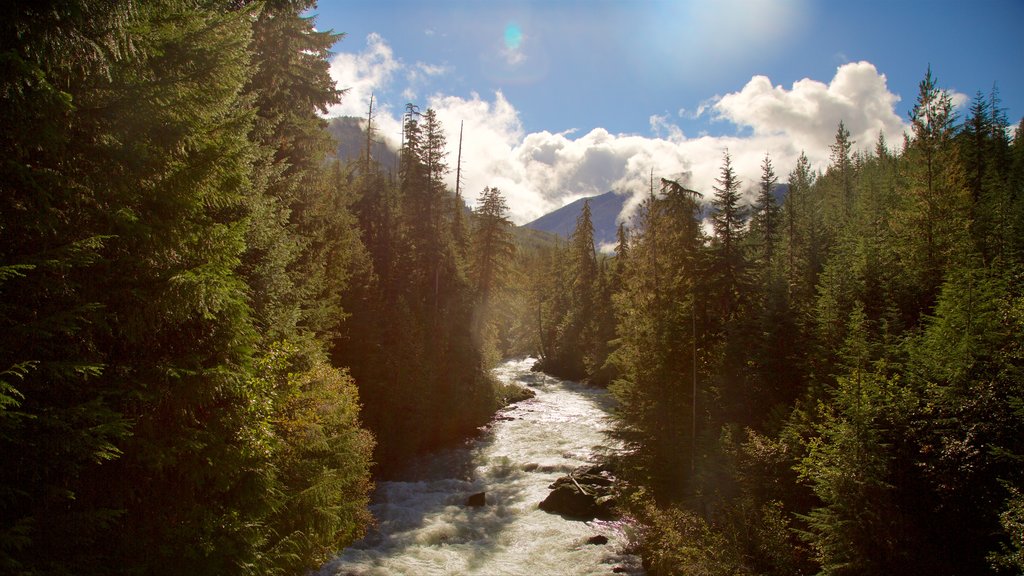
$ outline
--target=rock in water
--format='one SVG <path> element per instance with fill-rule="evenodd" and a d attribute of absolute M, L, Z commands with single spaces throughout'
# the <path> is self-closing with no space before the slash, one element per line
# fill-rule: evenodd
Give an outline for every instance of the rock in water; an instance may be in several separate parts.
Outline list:
<path fill-rule="evenodd" d="M 614 506 L 615 502 L 614 487 L 614 479 L 607 470 L 600 467 L 582 467 L 556 480 L 550 487 L 553 491 L 548 496 L 539 506 L 543 510 L 572 518 L 586 520 L 597 518 L 610 519 L 615 517 Z"/>
<path fill-rule="evenodd" d="M 604 545 L 608 543 L 608 538 L 603 535 L 596 535 L 588 539 L 587 544 L 596 545 Z"/>
<path fill-rule="evenodd" d="M 467 500 L 466 505 L 470 507 L 482 507 L 486 505 L 486 492 L 479 492 L 481 493 L 472 494 Z"/>
<path fill-rule="evenodd" d="M 550 493 L 539 505 L 541 509 L 551 513 L 559 514 L 573 518 L 588 520 L 596 517 L 593 498 L 567 485 L 561 485 Z"/>

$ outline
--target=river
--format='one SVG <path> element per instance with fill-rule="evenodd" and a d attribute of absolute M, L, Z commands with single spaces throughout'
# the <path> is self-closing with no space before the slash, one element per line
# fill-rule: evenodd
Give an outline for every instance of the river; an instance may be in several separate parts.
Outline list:
<path fill-rule="evenodd" d="M 530 371 L 534 359 L 518 359 L 503 363 L 493 372 L 501 380 L 531 386 L 537 397 L 503 409 L 485 432 L 461 446 L 429 453 L 411 463 L 399 480 L 378 483 L 370 508 L 379 526 L 320 569 L 319 576 L 464 575 L 575 575 L 644 574 L 638 557 L 625 553 L 628 526 L 621 522 L 570 520 L 538 509 L 554 480 L 579 466 L 590 463 L 612 448 L 605 432 L 611 424 L 609 416 L 610 398 L 606 392 Z M 478 508 L 465 506 L 468 496 L 486 491 L 486 506 Z M 604 535 L 608 544 L 589 544 L 589 538 Z"/>

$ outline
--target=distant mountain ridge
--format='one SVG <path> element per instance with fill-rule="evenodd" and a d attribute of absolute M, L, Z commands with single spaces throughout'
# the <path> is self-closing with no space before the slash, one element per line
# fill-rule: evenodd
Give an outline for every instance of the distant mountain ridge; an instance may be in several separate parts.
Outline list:
<path fill-rule="evenodd" d="M 522 226 L 523 227 L 555 234 L 565 239 L 569 238 L 575 228 L 577 219 L 582 212 L 584 202 L 589 201 L 591 212 L 591 218 L 594 229 L 594 238 L 595 246 L 599 248 L 603 243 L 614 243 L 616 239 L 617 224 L 616 220 L 623 208 L 627 197 L 611 191 L 600 195 L 579 199 Z"/>
<path fill-rule="evenodd" d="M 581 213 L 584 201 L 589 201 L 592 214 L 595 247 L 599 249 L 602 244 L 615 244 L 618 225 L 617 218 L 622 211 L 628 197 L 611 191 L 600 195 L 582 198 L 555 210 L 522 226 L 522 227 L 554 234 L 568 240 L 575 228 L 576 221 Z M 780 207 L 789 190 L 789 183 L 778 183 L 773 190 L 773 196 Z M 710 205 L 704 204 L 703 217 L 708 217 L 713 211 Z"/>

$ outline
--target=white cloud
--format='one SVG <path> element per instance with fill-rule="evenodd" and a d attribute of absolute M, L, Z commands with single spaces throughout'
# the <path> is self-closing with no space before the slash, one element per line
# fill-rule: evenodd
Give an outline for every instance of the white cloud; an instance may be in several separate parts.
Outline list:
<path fill-rule="evenodd" d="M 834 138 L 837 125 L 841 120 L 859 146 L 868 147 L 875 141 L 879 132 L 883 132 L 890 142 L 897 142 L 904 129 L 904 123 L 894 110 L 900 97 L 888 91 L 885 75 L 879 73 L 872 64 L 863 61 L 840 66 L 829 84 L 809 79 L 797 80 L 788 91 L 781 86 L 773 86 L 766 76 L 754 76 L 739 92 L 723 95 L 713 107 L 718 118 L 727 120 L 737 125 L 752 128 L 755 138 L 786 136 L 796 142 L 811 155 L 821 158 Z"/>
<path fill-rule="evenodd" d="M 649 123 L 652 133 L 659 137 L 665 135 L 669 140 L 676 141 L 681 141 L 685 140 L 685 136 L 682 130 L 676 125 L 669 122 L 669 118 L 667 114 L 664 115 L 651 115 L 649 118 Z M 684 111 L 680 110 L 680 117 Z"/>
<path fill-rule="evenodd" d="M 387 42 L 377 33 L 372 33 L 367 36 L 366 49 L 357 53 L 339 53 L 330 62 L 329 72 L 337 87 L 346 91 L 340 104 L 332 105 L 325 114 L 329 117 L 344 116 L 365 117 L 369 109 L 371 96 L 376 96 L 374 103 L 375 115 L 379 134 L 392 145 L 397 146 L 400 139 L 401 124 L 389 103 L 381 101 L 381 92 L 391 84 L 404 65 L 394 54 Z"/>
<path fill-rule="evenodd" d="M 516 107 L 499 90 L 490 97 L 474 93 L 467 98 L 437 93 L 426 103 L 437 111 L 448 140 L 449 185 L 454 188 L 460 122 L 464 124 L 462 171 L 464 196 L 471 205 L 485 186 L 498 186 L 506 196 L 514 222 L 524 223 L 578 198 L 612 190 L 628 196 L 626 213 L 630 212 L 649 191 L 651 176 L 678 179 L 709 198 L 720 170 L 724 149 L 728 149 L 744 188 L 751 191 L 760 177 L 760 166 L 766 152 L 770 154 L 779 177 L 784 181 L 801 151 L 805 150 L 816 169 L 825 167 L 838 122 L 842 120 L 859 148 L 872 148 L 880 130 L 890 142 L 898 142 L 906 126 L 894 110 L 899 97 L 888 90 L 885 77 L 866 61 L 841 65 L 828 83 L 805 78 L 787 88 L 773 85 L 766 76 L 754 76 L 741 90 L 703 102 L 693 116 L 712 114 L 715 119 L 737 125 L 736 135 L 687 137 L 667 114 L 649 116 L 650 136 L 613 134 L 600 127 L 584 133 L 525 132 Z M 364 116 L 370 92 L 392 89 L 398 79 L 406 80 L 406 96 L 414 94 L 417 84 L 409 80 L 449 73 L 446 67 L 420 63 L 408 65 L 395 58 L 381 37 L 371 34 L 365 50 L 355 55 L 340 54 L 330 68 L 340 87 L 353 87 L 343 103 L 331 113 Z M 398 139 L 400 110 L 379 106 L 378 125 Z"/>
<path fill-rule="evenodd" d="M 964 109 L 969 102 L 971 98 L 967 95 L 950 89 L 949 93 L 952 104 L 954 108 L 959 110 Z"/>
<path fill-rule="evenodd" d="M 421 62 L 417 62 L 415 67 L 418 72 L 426 76 L 438 76 L 443 75 L 449 72 L 450 68 L 444 65 L 439 65 L 429 64 Z"/>
<path fill-rule="evenodd" d="M 365 49 L 358 53 L 339 53 L 330 62 L 330 74 L 339 88 L 347 91 L 340 104 L 333 106 L 328 112 L 329 117 L 342 115 L 355 116 L 365 115 L 371 94 L 389 84 L 396 72 L 402 68 L 402 63 L 395 57 L 391 48 L 379 34 L 373 32 L 367 36 L 367 44 Z"/>

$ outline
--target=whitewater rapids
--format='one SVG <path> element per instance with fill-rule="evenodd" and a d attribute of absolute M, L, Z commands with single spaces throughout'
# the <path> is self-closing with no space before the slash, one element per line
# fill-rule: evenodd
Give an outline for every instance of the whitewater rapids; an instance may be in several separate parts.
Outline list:
<path fill-rule="evenodd" d="M 548 484 L 577 467 L 594 462 L 614 448 L 604 433 L 612 425 L 609 416 L 610 400 L 606 392 L 530 371 L 534 358 L 507 361 L 493 371 L 500 380 L 529 386 L 537 396 L 501 411 L 487 431 L 462 446 L 430 453 L 412 462 L 397 481 L 379 482 L 370 508 L 379 525 L 368 536 L 341 552 L 337 558 L 320 568 L 319 576 L 522 575 L 534 576 L 575 575 L 643 574 L 639 558 L 626 552 L 628 525 L 622 522 L 576 521 L 543 512 L 537 505 L 549 494 Z M 486 506 L 478 508 L 466 506 L 468 496 L 486 491 Z M 589 544 L 589 538 L 600 535 L 609 538 L 606 545 Z"/>

